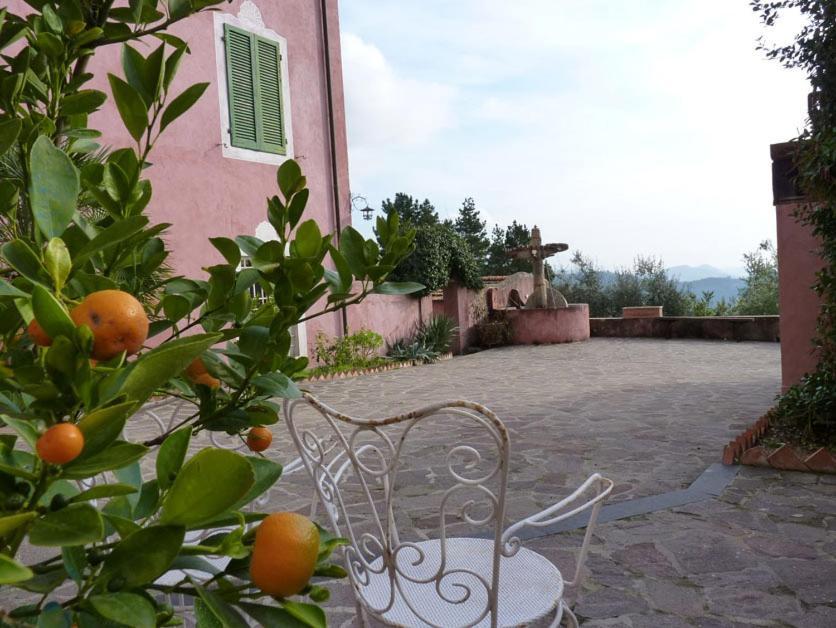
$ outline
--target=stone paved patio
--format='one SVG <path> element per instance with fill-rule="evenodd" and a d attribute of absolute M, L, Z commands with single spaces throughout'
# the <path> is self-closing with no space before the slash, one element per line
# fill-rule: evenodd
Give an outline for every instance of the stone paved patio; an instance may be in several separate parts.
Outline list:
<path fill-rule="evenodd" d="M 765 343 L 594 339 L 584 344 L 502 348 L 434 365 L 309 386 L 327 404 L 357 416 L 384 416 L 444 399 L 463 398 L 484 402 L 507 422 L 512 440 L 509 511 L 512 520 L 553 503 L 591 472 L 599 471 L 617 482 L 613 502 L 686 488 L 712 463 L 718 462 L 723 443 L 768 408 L 779 388 L 779 346 Z M 835 478 L 744 468 L 719 498 L 600 525 L 589 563 L 591 573 L 575 607 L 585 626 L 787 626 L 824 627 L 836 625 L 836 482 Z M 441 491 L 442 447 L 469 434 L 447 426 L 422 433 L 407 459 L 409 470 L 400 476 L 398 519 L 403 538 L 432 536 Z M 569 570 L 580 535 L 575 532 L 531 540 L 526 544 Z M 356 625 L 349 587 L 337 585 L 327 611 L 333 625 Z M 284 477 L 274 494 L 277 501 L 302 507 L 309 499 L 303 475 Z"/>
<path fill-rule="evenodd" d="M 723 444 L 769 407 L 779 387 L 779 352 L 776 344 L 632 339 L 594 339 L 582 344 L 501 348 L 437 364 L 308 386 L 324 403 L 357 416 L 381 417 L 445 399 L 465 398 L 484 403 L 499 414 L 509 427 L 512 444 L 508 509 L 511 519 L 531 514 L 564 496 L 591 472 L 598 471 L 616 480 L 613 503 L 687 488 L 709 465 L 718 462 Z M 600 525 L 588 563 L 591 573 L 575 607 L 585 626 L 799 626 L 807 628 L 836 626 L 836 478 L 743 468 L 720 497 Z M 447 482 L 443 454 L 449 444 L 479 439 L 465 426 L 450 421 L 416 433 L 404 458 L 407 467 L 399 475 L 397 520 L 402 539 L 417 540 L 436 535 L 438 506 Z M 306 509 L 310 503 L 311 487 L 304 472 L 284 476 L 271 492 L 265 510 Z M 570 572 L 580 533 L 570 532 L 526 542 Z M 357 626 L 352 595 L 346 583 L 337 583 L 326 606 L 331 626 Z M 278 424 L 272 456 L 285 463 L 296 457 L 285 428 Z M 149 421 L 135 421 L 131 437 L 155 434 Z M 479 532 L 452 520 L 447 529 L 465 535 Z M 358 494 L 347 486 L 351 511 L 360 513 Z M 195 450 L 207 445 L 205 437 L 192 441 Z"/>

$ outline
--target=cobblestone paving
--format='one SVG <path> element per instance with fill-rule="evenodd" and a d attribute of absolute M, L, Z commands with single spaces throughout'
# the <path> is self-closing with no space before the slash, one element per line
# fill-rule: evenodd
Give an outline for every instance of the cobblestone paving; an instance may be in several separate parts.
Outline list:
<path fill-rule="evenodd" d="M 587 343 L 497 349 L 436 364 L 308 386 L 325 404 L 359 417 L 382 417 L 446 399 L 468 399 L 486 404 L 507 423 L 512 443 L 508 508 L 510 520 L 530 514 L 563 497 L 591 472 L 598 471 L 616 481 L 613 502 L 686 488 L 712 463 L 718 462 L 723 445 L 770 406 L 780 384 L 778 344 L 629 339 L 593 339 Z M 600 525 L 588 564 L 591 573 L 575 607 L 585 626 L 793 626 L 825 628 L 836 624 L 836 478 L 744 468 L 720 498 Z M 447 482 L 444 454 L 451 444 L 480 442 L 475 430 L 449 421 L 416 431 L 404 456 L 405 468 L 399 473 L 397 519 L 402 539 L 417 540 L 436 535 L 438 506 Z M 305 473 L 286 474 L 272 490 L 264 510 L 304 509 L 310 504 L 311 488 Z M 526 542 L 570 573 L 580 535 L 576 531 Z M 326 604 L 331 626 L 356 626 L 353 599 L 347 584 L 332 584 L 333 598 Z M 275 426 L 275 457 L 285 463 L 296 457 L 284 426 Z M 135 422 L 131 437 L 155 434 L 148 422 Z M 349 510 L 362 511 L 358 494 L 348 487 Z M 450 532 L 469 534 L 477 531 L 451 521 Z M 206 439 L 195 439 L 193 449 L 207 445 Z"/>
<path fill-rule="evenodd" d="M 464 398 L 485 403 L 507 422 L 512 438 L 509 513 L 512 519 L 551 504 L 592 471 L 599 471 L 616 480 L 615 501 L 686 488 L 709 465 L 718 461 L 723 444 L 769 407 L 779 385 L 779 346 L 763 343 L 594 339 L 583 344 L 506 348 L 454 359 L 449 362 L 354 379 L 311 385 L 312 391 L 329 405 L 357 416 L 384 416 L 443 399 Z M 588 565 L 591 573 L 575 607 L 585 626 L 671 627 L 676 626 L 800 626 L 805 628 L 836 626 L 836 482 L 834 478 L 744 468 L 720 498 L 601 525 Z M 431 518 L 444 486 L 439 480 L 443 447 L 469 435 L 449 428 L 429 431 L 416 443 L 407 473 L 401 476 L 400 528 L 404 537 L 422 538 L 431 534 L 437 520 Z M 580 534 L 569 533 L 529 541 L 526 546 L 539 551 L 570 572 Z M 332 625 L 357 626 L 350 590 L 337 585 L 327 611 Z M 302 474 L 283 479 L 285 497 L 306 501 L 295 489 Z"/>

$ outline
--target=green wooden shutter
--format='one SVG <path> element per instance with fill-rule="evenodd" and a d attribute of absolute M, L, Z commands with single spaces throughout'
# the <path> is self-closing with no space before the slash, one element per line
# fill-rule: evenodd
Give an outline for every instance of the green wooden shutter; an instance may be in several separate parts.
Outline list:
<path fill-rule="evenodd" d="M 225 23 L 225 39 L 228 95 L 231 142 L 232 146 L 253 149 L 259 149 L 257 124 L 258 118 L 258 106 L 252 40 L 252 34 Z"/>
<path fill-rule="evenodd" d="M 278 42 L 255 36 L 257 81 L 259 96 L 260 147 L 263 151 L 285 154 L 285 139 L 283 113 L 281 74 L 281 54 Z"/>
<path fill-rule="evenodd" d="M 266 39 L 225 23 L 225 37 L 231 142 L 232 146 L 279 154 L 286 154 L 286 139 L 284 127 L 284 109 L 282 101 L 281 53 L 278 42 Z"/>

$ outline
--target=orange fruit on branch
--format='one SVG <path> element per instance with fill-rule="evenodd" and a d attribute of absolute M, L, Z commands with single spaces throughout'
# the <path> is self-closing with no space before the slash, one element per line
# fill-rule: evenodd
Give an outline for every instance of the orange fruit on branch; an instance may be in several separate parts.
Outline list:
<path fill-rule="evenodd" d="M 90 294 L 69 313 L 76 326 L 86 325 L 93 331 L 94 339 L 92 357 L 97 360 L 104 361 L 112 359 L 124 351 L 129 355 L 137 353 L 147 338 L 149 329 L 149 320 L 141 303 L 131 294 L 118 290 L 103 290 Z"/>
<path fill-rule="evenodd" d="M 48 336 L 45 331 L 34 317 L 27 328 L 27 333 L 35 344 L 44 347 L 52 346 L 52 338 Z"/>
<path fill-rule="evenodd" d="M 186 377 L 193 383 L 205 385 L 211 389 L 216 389 L 220 387 L 220 380 L 209 374 L 202 359 L 199 357 L 194 359 L 186 369 L 185 372 Z"/>
<path fill-rule="evenodd" d="M 80 455 L 84 446 L 84 437 L 82 431 L 73 423 L 59 423 L 46 430 L 36 441 L 36 450 L 39 456 L 43 461 L 53 464 L 66 464 Z"/>
<path fill-rule="evenodd" d="M 250 429 L 247 435 L 246 443 L 250 450 L 257 452 L 265 451 L 270 445 L 272 441 L 272 434 L 271 430 L 263 426 L 258 426 Z"/>
<path fill-rule="evenodd" d="M 253 584 L 269 595 L 281 597 L 288 597 L 299 593 L 307 584 L 314 572 L 319 551 L 319 530 L 310 519 L 297 513 L 287 512 L 280 512 L 269 515 L 260 523 L 256 533 L 250 564 L 250 574 Z"/>

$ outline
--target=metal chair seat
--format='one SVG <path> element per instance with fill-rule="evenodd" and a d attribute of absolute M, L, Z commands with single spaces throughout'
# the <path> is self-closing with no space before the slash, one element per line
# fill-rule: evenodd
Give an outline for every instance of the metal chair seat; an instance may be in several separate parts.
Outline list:
<path fill-rule="evenodd" d="M 480 574 L 489 582 L 492 571 L 494 539 L 460 538 L 447 538 L 446 543 L 446 570 L 449 575 L 440 582 L 440 590 L 436 590 L 435 582 L 419 583 L 400 579 L 395 601 L 382 618 L 386 623 L 413 628 L 435 625 L 444 626 L 467 624 L 473 617 L 477 617 L 487 605 L 487 591 L 476 583 L 475 578 L 467 577 L 464 570 Z M 498 591 L 498 615 L 497 622 L 499 626 L 517 626 L 541 619 L 553 613 L 563 593 L 563 579 L 557 567 L 539 553 L 521 547 L 513 557 L 501 557 L 500 577 Z M 398 554 L 398 567 L 404 572 L 431 572 L 441 564 L 441 542 L 435 539 L 414 544 L 424 554 L 421 566 L 414 566 L 413 561 L 420 556 L 418 551 L 405 548 Z M 380 557 L 371 566 L 368 586 L 361 587 L 368 606 L 382 608 L 388 603 L 391 584 Z M 456 604 L 465 594 L 460 585 L 470 586 L 470 595 L 466 601 Z M 486 616 L 475 626 L 486 627 L 491 626 L 491 618 Z M 411 610 L 410 605 L 419 608 L 425 619 L 420 618 Z"/>

